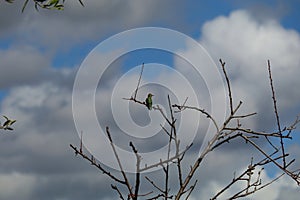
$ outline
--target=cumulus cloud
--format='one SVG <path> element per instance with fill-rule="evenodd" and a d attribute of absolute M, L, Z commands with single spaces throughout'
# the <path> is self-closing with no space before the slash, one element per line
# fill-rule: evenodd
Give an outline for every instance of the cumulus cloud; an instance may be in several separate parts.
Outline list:
<path fill-rule="evenodd" d="M 204 24 L 201 37 L 199 41 L 208 51 L 218 66 L 221 65 L 217 62 L 221 57 L 227 64 L 227 71 L 231 81 L 235 106 L 240 99 L 245 103 L 241 113 L 258 112 L 258 116 L 251 119 L 243 125 L 258 130 L 274 130 L 276 127 L 268 77 L 267 64 L 268 58 L 271 62 L 273 78 L 275 83 L 276 92 L 280 114 L 284 123 L 291 123 L 299 112 L 299 107 L 298 100 L 300 97 L 299 90 L 294 86 L 300 84 L 298 77 L 298 71 L 300 60 L 298 54 L 300 50 L 300 37 L 298 32 L 284 28 L 276 21 L 269 18 L 262 20 L 258 20 L 250 13 L 244 10 L 233 11 L 229 16 L 220 16 Z M 226 176 L 234 171 L 228 168 L 232 163 L 241 164 L 237 169 L 247 165 L 251 157 L 249 153 L 253 151 L 244 147 L 238 151 L 244 151 L 244 158 L 238 161 L 231 157 L 236 149 L 241 147 L 241 143 L 235 143 L 233 149 L 225 147 L 228 151 L 218 152 L 218 155 L 214 154 L 211 163 L 216 164 L 215 168 L 211 166 L 208 168 L 204 167 L 199 170 L 213 169 L 206 173 L 202 180 L 211 180 L 204 183 L 200 194 L 204 199 L 210 197 L 204 194 L 213 194 L 226 182 L 232 178 Z M 269 195 L 270 199 L 280 198 L 280 193 L 273 194 L 270 189 L 260 193 L 252 198 L 257 199 L 261 199 L 261 195 Z M 184 53 L 188 56 L 198 58 L 193 50 L 189 49 Z M 214 86 L 208 93 L 221 93 L 220 87 Z M 184 68 L 189 66 L 175 60 L 178 67 Z M 221 172 L 216 180 L 208 175 L 216 173 Z M 279 184 L 276 186 L 280 190 L 285 187 Z M 210 77 L 213 81 L 217 74 Z M 223 160 L 222 164 L 217 164 L 219 160 Z M 289 185 L 296 184 L 290 181 Z M 190 81 L 196 81 L 192 77 Z M 271 179 L 266 176 L 266 180 Z M 288 196 L 293 197 L 293 193 Z M 296 190 L 290 189 L 295 193 Z M 223 98 L 218 101 L 224 101 Z M 203 61 L 203 65 L 207 64 Z"/>
<path fill-rule="evenodd" d="M 1 104 L 1 113 L 5 114 L 17 120 L 13 132 L 1 132 L 1 153 L 0 158 L 2 163 L 0 170 L 1 178 L 0 183 L 3 190 L 0 195 L 0 199 L 54 199 L 58 198 L 79 199 L 86 197 L 93 199 L 110 195 L 107 192 L 110 185 L 100 184 L 107 181 L 105 177 L 101 176 L 95 179 L 96 170 L 82 162 L 76 157 L 69 147 L 69 143 L 76 144 L 80 142 L 73 121 L 71 103 L 71 91 L 67 86 L 59 85 L 60 82 L 53 83 L 45 82 L 40 85 L 30 86 L 18 86 L 11 89 L 8 95 L 3 100 Z M 88 195 L 79 191 L 90 191 Z M 73 189 L 77 187 L 77 192 Z"/>
<path fill-rule="evenodd" d="M 51 69 L 50 57 L 40 53 L 37 49 L 28 47 L 18 48 L 13 47 L 1 52 L 1 66 L 4 66 L 7 77 L 1 78 L 0 83 L 1 88 L 10 87 L 10 91 L 1 103 L 1 112 L 17 119 L 14 133 L 1 134 L 0 151 L 1 166 L 0 171 L 0 199 L 17 199 L 31 200 L 40 199 L 113 199 L 117 196 L 111 191 L 108 178 L 99 173 L 82 160 L 73 157 L 73 152 L 68 148 L 69 143 L 78 144 L 79 138 L 73 122 L 72 109 L 72 86 L 77 69 Z M 280 110 L 284 121 L 289 121 L 299 106 L 297 102 L 300 95 L 295 85 L 299 85 L 297 70 L 299 63 L 300 38 L 297 32 L 283 28 L 278 22 L 270 20 L 259 21 L 246 11 L 236 11 L 227 16 L 219 17 L 208 22 L 203 26 L 200 40 L 216 62 L 220 56 L 226 61 L 236 101 L 242 98 L 249 110 L 262 112 L 262 117 L 252 123 L 253 127 L 273 129 L 271 96 L 265 94 L 269 92 L 266 65 L 266 59 L 271 60 Z M 25 30 L 25 34 L 36 31 L 38 40 L 46 44 L 77 41 L 89 38 L 97 38 L 100 29 L 109 29 L 100 33 L 104 35 L 117 28 L 112 26 L 130 27 L 146 22 L 152 18 L 157 7 L 157 1 L 147 2 L 147 6 L 135 0 L 128 4 L 118 1 L 98 1 L 94 0 L 87 5 L 87 10 L 83 12 L 76 1 L 67 1 L 66 13 L 55 16 L 51 12 L 31 13 L 29 6 L 23 19 L 30 23 L 10 21 L 12 30 Z M 250 158 L 257 155 L 250 147 L 240 148 L 240 143 L 232 143 L 233 147 L 229 148 L 230 144 L 219 150 L 212 153 L 207 157 L 197 175 L 202 182 L 197 186 L 193 199 L 208 199 L 218 190 L 231 180 L 234 171 L 239 171 L 249 164 Z M 110 109 L 112 91 L 122 72 L 118 65 L 109 69 L 101 81 L 95 97 L 100 124 L 105 126 L 114 120 Z M 210 103 L 204 96 L 210 93 L 220 94 L 225 91 L 214 84 L 213 91 L 208 91 L 203 80 L 182 66 L 192 67 L 175 59 L 176 68 L 194 85 L 199 86 L 196 91 L 204 90 L 198 97 L 199 104 L 210 107 Z M 288 178 L 284 178 L 275 185 L 253 197 L 257 199 L 267 196 L 271 199 L 280 199 L 283 195 L 293 200 L 296 189 Z M 134 109 L 129 106 L 133 119 L 140 125 L 148 125 L 140 120 L 145 117 L 149 121 L 151 115 L 145 114 L 146 109 Z M 177 85 L 175 74 L 167 71 L 160 74 L 157 79 L 173 85 Z M 138 74 L 126 78 L 120 87 L 120 91 L 130 85 L 134 88 Z M 162 104 L 167 104 L 158 96 L 166 94 L 169 90 L 155 86 L 154 91 L 158 94 L 155 100 Z M 122 147 L 129 144 L 119 136 L 118 128 L 115 123 L 112 128 L 116 141 L 120 140 Z M 90 114 L 86 109 L 87 103 L 82 100 L 81 109 L 81 117 L 88 121 Z M 178 100 L 180 104 L 189 93 L 184 85 L 178 85 L 179 91 L 184 91 Z M 188 163 L 193 161 L 198 152 L 191 152 L 186 158 Z M 142 101 L 150 87 L 146 85 L 141 91 L 140 97 Z M 154 147 L 151 143 L 141 142 L 140 146 L 147 150 Z M 196 56 L 190 48 L 183 53 L 191 57 Z M 152 138 L 153 143 L 161 145 L 161 137 Z M 290 149 L 297 158 L 298 146 Z M 158 180 L 162 177 L 160 172 L 152 172 Z M 190 123 L 196 119 L 194 115 L 187 115 Z M 116 22 L 125 15 L 124 24 Z M 148 191 L 149 186 L 143 186 L 142 191 Z M 112 155 L 106 155 L 105 159 L 112 160 Z M 68 41 L 63 41 L 64 36 L 69 36 Z M 193 98 L 188 103 L 198 103 Z M 266 174 L 264 180 L 271 180 Z M 117 97 L 129 97 L 125 94 Z M 2 24 L 9 23 L 2 20 Z M 188 165 L 184 173 L 188 171 Z M 39 15 L 39 20 L 35 19 Z M 160 18 L 159 14 L 155 17 Z"/>
<path fill-rule="evenodd" d="M 221 16 L 203 25 L 200 42 L 204 45 L 217 63 L 218 57 L 226 61 L 227 65 L 227 70 L 231 79 L 233 91 L 236 101 L 241 100 L 253 110 L 259 112 L 259 120 L 255 122 L 257 128 L 273 129 L 272 122 L 274 122 L 274 117 L 272 112 L 271 95 L 267 70 L 267 59 L 271 61 L 273 77 L 281 116 L 284 116 L 284 122 L 291 120 L 296 115 L 299 110 L 298 100 L 300 93 L 295 86 L 300 84 L 297 72 L 299 67 L 300 61 L 298 54 L 300 50 L 300 36 L 296 31 L 283 28 L 278 22 L 270 19 L 263 21 L 257 21 L 251 14 L 244 10 L 232 12 L 228 17 Z M 258 123 L 263 121 L 263 124 Z"/>
<path fill-rule="evenodd" d="M 29 43 L 36 46 L 46 46 L 48 50 L 58 51 L 59 50 L 66 50 L 75 45 L 83 45 L 82 41 L 100 41 L 109 34 L 125 30 L 157 21 L 161 22 L 163 21 L 167 23 L 172 21 L 172 17 L 176 15 L 176 8 L 182 4 L 178 2 L 174 3 L 170 1 L 140 1 L 134 0 L 125 2 L 118 0 L 106 1 L 92 0 L 87 3 L 85 7 L 81 7 L 77 1 L 66 1 L 64 12 L 43 10 L 36 12 L 31 1 L 23 14 L 20 12 L 23 2 L 19 1 L 14 3 L 14 6 L 8 5 L 0 8 L 1 18 L 0 23 L 3 35 L 1 36 L 9 38 L 14 37 L 17 42 L 24 43 Z M 171 10 L 168 6 L 171 2 L 173 6 Z"/>

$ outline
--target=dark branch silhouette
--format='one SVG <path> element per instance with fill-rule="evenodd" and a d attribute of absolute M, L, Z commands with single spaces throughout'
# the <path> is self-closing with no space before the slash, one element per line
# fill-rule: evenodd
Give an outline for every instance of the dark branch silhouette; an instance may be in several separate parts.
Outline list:
<path fill-rule="evenodd" d="M 206 156 L 217 148 L 227 144 L 234 140 L 240 140 L 253 147 L 259 153 L 262 158 L 255 163 L 253 157 L 248 166 L 237 177 L 235 172 L 233 179 L 212 197 L 211 200 L 219 198 L 235 184 L 244 185 L 241 189 L 225 199 L 236 199 L 248 196 L 266 187 L 275 182 L 286 174 L 300 186 L 300 169 L 291 171 L 289 169 L 295 161 L 295 159 L 287 160 L 289 154 L 285 153 L 285 139 L 292 140 L 292 134 L 300 120 L 298 115 L 292 124 L 283 128 L 280 123 L 275 93 L 271 71 L 271 66 L 268 60 L 268 69 L 274 110 L 276 118 L 276 122 L 278 130 L 275 132 L 264 132 L 253 130 L 243 126 L 242 121 L 254 116 L 256 112 L 245 114 L 237 114 L 243 103 L 241 100 L 235 107 L 232 95 L 230 80 L 226 71 L 225 63 L 220 58 L 220 62 L 226 82 L 228 93 L 230 112 L 222 124 L 218 124 L 214 117 L 207 110 L 191 105 L 187 105 L 188 98 L 186 98 L 182 105 L 172 103 L 169 95 L 167 96 L 169 111 L 168 115 L 159 105 L 151 105 L 152 112 L 159 112 L 168 126 L 161 126 L 163 132 L 168 136 L 168 143 L 166 155 L 161 157 L 158 161 L 150 165 L 146 163 L 144 167 L 141 167 L 142 156 L 138 152 L 132 141 L 128 141 L 136 160 L 136 168 L 134 185 L 130 183 L 126 173 L 124 171 L 113 141 L 110 134 L 108 126 L 106 129 L 107 135 L 109 140 L 119 167 L 121 178 L 113 175 L 96 162 L 94 156 L 86 156 L 82 151 L 82 137 L 79 151 L 74 145 L 70 145 L 74 151 L 92 164 L 118 184 L 127 188 L 127 195 L 123 195 L 121 191 L 116 185 L 111 185 L 112 189 L 116 191 L 120 199 L 125 199 L 124 196 L 129 200 L 136 200 L 140 197 L 150 200 L 159 199 L 173 199 L 178 200 L 183 199 L 188 199 L 197 186 L 198 181 L 195 176 L 195 172 L 200 169 L 201 164 Z M 177 120 L 174 114 L 181 112 L 199 112 L 212 122 L 215 128 L 212 138 L 205 145 L 203 150 L 193 163 L 184 163 L 184 157 L 193 144 L 182 147 L 178 138 L 178 134 L 184 134 L 177 131 Z M 273 165 L 282 171 L 282 174 L 265 183 L 264 182 L 261 175 L 266 165 Z M 131 97 L 122 99 L 147 107 L 146 102 L 137 99 L 137 95 L 140 85 L 144 68 L 143 63 L 141 70 L 136 89 Z M 163 182 L 158 183 L 155 177 L 143 176 L 143 173 L 155 168 L 160 168 L 164 177 Z M 140 194 L 140 185 L 144 179 L 154 190 L 144 194 Z M 176 178 L 179 185 L 170 184 L 170 176 L 176 176 L 170 173 L 171 166 L 177 171 Z M 266 142 L 267 146 L 257 142 L 262 140 Z M 280 146 L 275 144 L 275 140 L 280 140 Z M 269 147 L 274 151 L 269 153 Z M 183 168 L 190 169 L 183 172 Z"/>

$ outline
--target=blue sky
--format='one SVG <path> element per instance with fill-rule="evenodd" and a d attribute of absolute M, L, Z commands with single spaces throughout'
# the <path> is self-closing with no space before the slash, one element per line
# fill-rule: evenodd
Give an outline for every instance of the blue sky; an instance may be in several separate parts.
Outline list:
<path fill-rule="evenodd" d="M 275 17 L 284 28 L 300 31 L 300 26 L 297 20 L 300 17 L 297 9 L 300 3 L 294 0 L 287 2 L 270 0 L 268 1 L 259 1 L 243 2 L 234 0 L 226 1 L 212 0 L 214 1 L 196 1 L 190 0 L 184 5 L 184 9 L 179 10 L 180 18 L 181 21 L 185 20 L 187 28 L 182 31 L 184 33 L 196 39 L 202 36 L 200 28 L 206 21 L 221 15 L 228 15 L 232 11 L 238 9 L 248 9 L 252 12 L 260 12 L 259 9 L 263 10 L 270 17 Z M 81 63 L 90 51 L 102 40 L 106 39 L 118 32 L 107 33 L 103 38 L 98 38 L 100 40 L 88 41 L 77 44 L 76 43 L 70 48 L 56 51 L 53 57 L 52 63 L 53 67 L 75 66 Z M 6 49 L 15 42 L 11 37 L 0 41 L 0 45 L 1 49 Z M 172 24 L 156 21 L 146 26 L 159 26 L 172 28 Z"/>
<path fill-rule="evenodd" d="M 233 91 L 234 105 L 241 99 L 244 103 L 240 114 L 256 111 L 258 115 L 244 122 L 245 126 L 261 131 L 275 131 L 276 127 L 267 70 L 267 59 L 271 61 L 280 117 L 283 127 L 291 124 L 300 111 L 299 99 L 300 31 L 299 13 L 300 1 L 268 0 L 241 1 L 235 0 L 188 1 L 172 0 L 130 0 L 126 1 L 114 0 L 88 0 L 83 8 L 76 0 L 66 0 L 64 11 L 46 10 L 35 11 L 33 3 L 29 3 L 24 13 L 21 13 L 22 1 L 16 1 L 12 5 L 0 0 L 0 114 L 9 116 L 17 120 L 12 132 L 0 131 L 0 199 L 7 200 L 46 200 L 117 199 L 116 195 L 110 188 L 109 180 L 83 160 L 74 156 L 68 144 L 79 144 L 77 128 L 86 125 L 83 131 L 88 134 L 98 132 L 91 125 L 96 115 L 100 126 L 110 125 L 113 136 L 119 146 L 128 150 L 128 139 L 134 140 L 144 153 L 165 145 L 164 138 L 157 128 L 161 122 L 155 112 L 149 112 L 142 106 L 127 105 L 121 98 L 132 93 L 137 83 L 138 73 L 126 73 L 145 62 L 149 66 L 159 67 L 163 65 L 173 68 L 166 70 L 145 70 L 139 95 L 142 101 L 150 89 L 155 93 L 154 101 L 162 106 L 166 104 L 164 97 L 168 92 L 177 101 L 182 103 L 186 96 L 190 96 L 188 104 L 198 103 L 208 111 L 218 110 L 223 111 L 223 106 L 228 100 L 223 98 L 224 91 L 218 81 L 219 58 L 225 60 Z M 199 180 L 208 180 L 199 184 L 191 199 L 209 199 L 232 178 L 233 171 L 240 171 L 248 166 L 251 155 L 258 156 L 250 148 L 239 142 L 235 142 L 211 154 L 199 172 Z M 123 41 L 112 45 L 113 51 L 103 50 L 98 45 L 117 34 L 136 28 L 159 27 L 174 30 L 197 42 L 205 49 L 200 55 L 187 40 L 184 44 L 173 37 L 162 38 L 161 42 L 170 41 L 170 46 L 176 46 L 174 52 L 168 52 L 157 49 L 143 49 L 120 55 L 120 52 L 139 41 L 144 41 L 143 37 Z M 300 190 L 291 179 L 285 177 L 277 183 L 265 190 L 254 195 L 249 199 L 298 199 Z M 198 153 L 203 137 L 201 133 L 209 128 L 206 119 L 187 112 L 181 120 L 186 134 L 192 133 L 196 127 L 195 145 L 187 159 L 191 159 Z M 295 130 L 294 140 L 288 142 L 288 150 L 292 157 L 299 158 L 300 146 L 299 128 Z M 95 94 L 95 102 L 91 102 L 87 97 L 90 93 L 88 86 L 99 77 L 99 81 Z M 88 89 L 80 92 L 75 106 L 73 88 L 80 73 L 80 89 Z M 133 131 L 127 132 L 131 128 L 142 131 L 144 136 L 158 130 L 158 134 L 150 136 L 150 142 Z M 277 172 L 273 168 L 264 175 L 264 180 L 270 180 Z M 98 148 L 105 153 L 104 146 L 97 146 L 96 139 L 91 141 L 86 137 L 87 143 Z M 101 155 L 107 165 L 113 162 L 110 155 Z M 191 60 L 200 62 L 200 72 L 190 64 Z M 103 65 L 108 59 L 117 57 L 109 67 Z M 159 172 L 152 172 L 154 177 L 160 178 Z M 74 108 L 80 113 L 77 120 Z M 300 162 L 296 161 L 294 167 L 299 168 Z M 221 119 L 224 112 L 219 114 L 216 118 Z M 191 135 L 184 135 L 182 140 L 187 139 Z M 212 101 L 209 97 L 217 97 L 216 101 Z M 201 76 L 210 73 L 210 78 Z M 87 66 L 94 66 L 85 72 Z M 145 35 L 147 40 L 152 35 Z M 95 110 L 90 110 L 93 103 Z M 234 193 L 236 187 L 229 191 Z M 143 188 L 147 192 L 148 185 Z M 97 76 L 103 72 L 103 77 Z M 114 109 L 120 111 L 114 114 Z M 209 71 L 216 67 L 216 71 Z"/>

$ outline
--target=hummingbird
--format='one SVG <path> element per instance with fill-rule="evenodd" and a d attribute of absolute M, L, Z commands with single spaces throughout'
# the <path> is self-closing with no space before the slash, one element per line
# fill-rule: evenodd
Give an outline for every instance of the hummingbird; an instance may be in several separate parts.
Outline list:
<path fill-rule="evenodd" d="M 145 101 L 146 107 L 147 105 L 148 110 L 151 110 L 152 108 L 152 96 L 155 96 L 153 94 L 149 93 Z"/>

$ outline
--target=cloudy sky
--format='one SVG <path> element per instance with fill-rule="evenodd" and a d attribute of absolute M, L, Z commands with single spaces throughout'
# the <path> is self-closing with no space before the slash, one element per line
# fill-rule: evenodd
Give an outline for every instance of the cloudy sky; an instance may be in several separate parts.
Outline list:
<path fill-rule="evenodd" d="M 128 144 L 132 140 L 144 156 L 146 162 L 160 158 L 165 149 L 167 139 L 159 127 L 165 123 L 157 111 L 149 111 L 143 106 L 130 103 L 122 98 L 131 96 L 135 90 L 142 63 L 146 63 L 138 96 L 143 101 L 149 91 L 154 94 L 154 103 L 166 110 L 166 97 L 168 93 L 174 103 L 182 103 L 188 95 L 188 104 L 198 106 L 212 112 L 220 124 L 228 110 L 224 109 L 228 102 L 224 96 L 225 92 L 218 61 L 221 57 L 226 63 L 228 73 L 231 80 L 235 106 L 241 99 L 244 103 L 240 113 L 256 112 L 259 114 L 245 122 L 245 126 L 261 131 L 275 131 L 276 127 L 268 78 L 267 59 L 271 61 L 274 84 L 277 96 L 280 119 L 284 127 L 290 124 L 300 112 L 300 78 L 300 15 L 298 11 L 300 2 L 296 0 L 285 1 L 281 0 L 228 1 L 130 0 L 126 1 L 114 0 L 88 0 L 83 8 L 76 0 L 66 0 L 64 11 L 46 10 L 36 11 L 30 2 L 22 14 L 22 0 L 9 4 L 0 0 L 0 114 L 17 120 L 12 131 L 0 130 L 0 200 L 79 200 L 83 199 L 96 200 L 117 199 L 117 195 L 110 187 L 111 180 L 105 176 L 79 157 L 75 157 L 68 144 L 80 145 L 79 134 L 83 132 L 85 145 L 108 169 L 116 173 L 114 160 L 107 142 L 101 131 L 108 125 L 116 144 L 124 157 L 124 165 L 129 169 L 132 165 Z M 248 166 L 251 156 L 257 156 L 256 152 L 244 143 L 236 142 L 225 146 L 210 154 L 196 175 L 199 181 L 191 199 L 209 199 L 219 190 L 232 180 L 234 171 L 239 172 Z M 178 128 L 183 145 L 192 141 L 196 144 L 187 156 L 185 172 L 189 169 L 189 163 L 198 155 L 205 133 L 211 130 L 206 119 L 194 112 L 185 112 L 178 115 Z M 276 183 L 250 197 L 255 200 L 262 199 L 298 199 L 300 190 L 290 178 L 285 176 Z M 294 133 L 293 141 L 288 142 L 287 151 L 295 158 L 300 158 L 300 132 L 299 127 Z M 271 167 L 262 175 L 266 182 L 280 172 Z M 146 174 L 160 180 L 161 170 Z M 141 190 L 148 192 L 151 185 L 144 183 Z M 229 195 L 237 190 L 237 185 L 226 194 Z M 293 167 L 300 167 L 299 159 Z M 221 200 L 229 196 L 223 195 Z"/>

